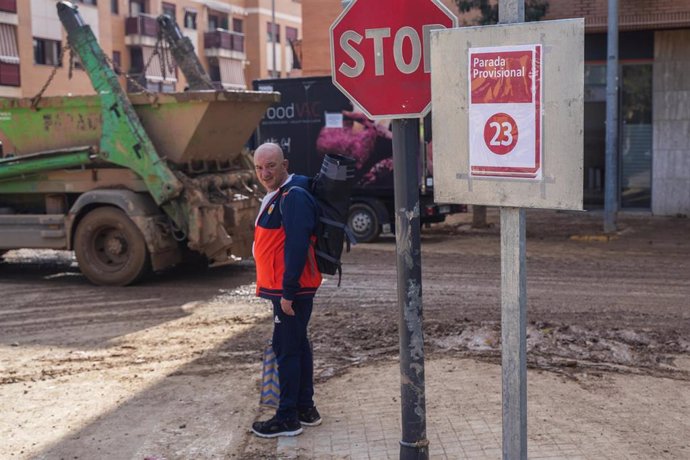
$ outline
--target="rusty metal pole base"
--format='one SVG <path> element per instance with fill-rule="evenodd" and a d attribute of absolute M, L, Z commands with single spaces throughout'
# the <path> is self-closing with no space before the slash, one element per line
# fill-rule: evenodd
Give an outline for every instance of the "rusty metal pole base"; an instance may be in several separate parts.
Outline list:
<path fill-rule="evenodd" d="M 419 441 L 415 443 L 407 443 L 400 440 L 400 460 L 429 460 L 429 441 L 425 439 Z"/>

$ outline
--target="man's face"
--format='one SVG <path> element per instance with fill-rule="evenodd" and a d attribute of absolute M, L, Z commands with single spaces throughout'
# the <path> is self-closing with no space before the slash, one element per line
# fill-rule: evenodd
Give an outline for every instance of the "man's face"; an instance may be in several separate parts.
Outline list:
<path fill-rule="evenodd" d="M 254 159 L 255 169 L 259 180 L 264 187 L 270 192 L 277 190 L 288 177 L 287 167 L 288 163 L 283 157 L 282 152 L 277 149 L 270 146 L 261 146 L 255 151 Z"/>

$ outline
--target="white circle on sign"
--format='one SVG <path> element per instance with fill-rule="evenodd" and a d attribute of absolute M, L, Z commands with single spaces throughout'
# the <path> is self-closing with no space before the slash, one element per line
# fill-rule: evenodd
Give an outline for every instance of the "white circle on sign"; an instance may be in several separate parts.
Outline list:
<path fill-rule="evenodd" d="M 487 119 L 484 128 L 484 140 L 488 149 L 493 153 L 499 155 L 505 155 L 510 153 L 516 147 L 518 140 L 518 127 L 516 122 L 513 117 L 506 113 L 500 112 L 494 114 Z"/>

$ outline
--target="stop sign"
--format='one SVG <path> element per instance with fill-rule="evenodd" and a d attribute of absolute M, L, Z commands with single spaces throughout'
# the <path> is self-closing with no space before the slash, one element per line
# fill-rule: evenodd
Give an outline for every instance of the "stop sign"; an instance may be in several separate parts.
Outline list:
<path fill-rule="evenodd" d="M 438 0 L 353 0 L 333 23 L 330 30 L 332 79 L 335 85 L 352 100 L 359 105 L 370 118 L 412 118 L 424 116 L 430 109 L 431 92 L 430 85 L 430 34 L 432 30 L 455 27 L 458 19 Z"/>

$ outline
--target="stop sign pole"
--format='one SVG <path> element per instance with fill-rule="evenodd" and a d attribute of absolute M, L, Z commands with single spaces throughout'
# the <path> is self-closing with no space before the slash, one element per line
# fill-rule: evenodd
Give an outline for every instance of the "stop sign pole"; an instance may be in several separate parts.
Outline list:
<path fill-rule="evenodd" d="M 457 26 L 457 18 L 438 0 L 353 0 L 335 21 L 330 30 L 333 83 L 371 119 L 392 119 L 397 270 L 397 290 L 399 309 L 399 343 L 400 357 L 402 434 L 400 444 L 400 460 L 425 460 L 429 458 L 429 444 L 426 433 L 426 418 L 424 364 L 424 344 L 422 326 L 421 229 L 418 167 L 419 149 L 419 119 L 429 113 L 431 96 L 429 52 L 429 38 L 432 30 Z"/>
<path fill-rule="evenodd" d="M 400 459 L 428 459 L 429 454 L 426 433 L 425 381 L 424 372 L 424 355 L 421 264 L 421 232 L 419 188 L 417 170 L 417 157 L 419 150 L 419 119 L 393 119 L 393 146 L 395 219 L 397 274 L 397 290 L 399 309 L 399 349 L 400 356 L 402 435 L 400 443 Z"/>

